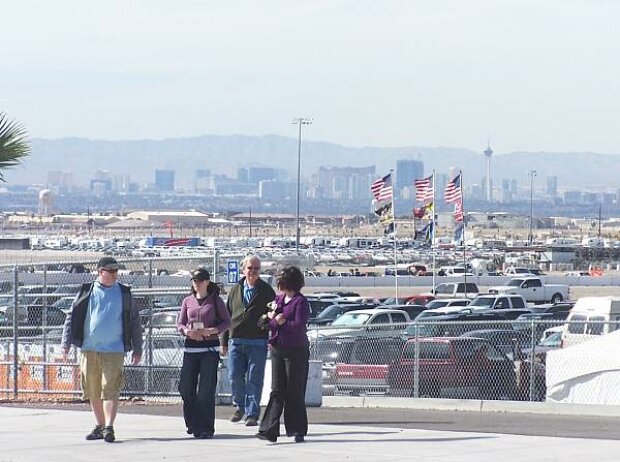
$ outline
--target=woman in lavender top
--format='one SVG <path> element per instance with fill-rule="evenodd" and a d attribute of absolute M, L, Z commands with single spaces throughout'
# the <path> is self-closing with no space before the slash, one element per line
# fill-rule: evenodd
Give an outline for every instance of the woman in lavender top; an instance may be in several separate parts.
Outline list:
<path fill-rule="evenodd" d="M 183 300 L 177 323 L 178 331 L 185 336 L 184 353 L 179 388 L 183 401 L 183 412 L 188 434 L 201 439 L 213 438 L 215 417 L 215 399 L 219 358 L 219 334 L 230 328 L 230 316 L 220 295 L 218 286 L 210 282 L 209 272 L 204 267 L 192 271 L 192 294 Z"/>
<path fill-rule="evenodd" d="M 307 414 L 305 404 L 305 396 L 308 371 L 309 349 L 307 334 L 307 325 L 309 314 L 308 301 L 300 291 L 304 285 L 303 273 L 296 266 L 285 266 L 277 276 L 277 287 L 281 293 L 275 299 L 273 308 L 268 314 L 269 320 L 272 375 L 272 389 L 269 401 L 256 436 L 260 439 L 275 442 L 280 434 L 280 417 L 284 411 L 284 423 L 287 436 L 293 436 L 296 442 L 303 442 L 308 429 Z"/>

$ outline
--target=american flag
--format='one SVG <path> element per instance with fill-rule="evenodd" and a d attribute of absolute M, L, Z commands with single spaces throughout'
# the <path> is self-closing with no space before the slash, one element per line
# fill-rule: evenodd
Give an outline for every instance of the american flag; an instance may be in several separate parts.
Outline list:
<path fill-rule="evenodd" d="M 415 199 L 419 202 L 423 202 L 427 200 L 433 200 L 433 175 L 426 178 L 415 180 L 414 184 L 416 188 L 416 195 Z"/>
<path fill-rule="evenodd" d="M 450 181 L 446 186 L 444 194 L 445 202 L 448 203 L 456 203 L 460 201 L 462 202 L 461 176 L 461 174 L 459 174 Z"/>
<path fill-rule="evenodd" d="M 456 222 L 463 222 L 464 219 L 463 204 L 462 200 L 458 200 L 455 204 L 454 213 L 454 217 Z"/>
<path fill-rule="evenodd" d="M 392 182 L 391 173 L 373 182 L 371 186 L 371 191 L 375 199 L 380 202 L 385 201 L 390 201 L 393 199 Z"/>

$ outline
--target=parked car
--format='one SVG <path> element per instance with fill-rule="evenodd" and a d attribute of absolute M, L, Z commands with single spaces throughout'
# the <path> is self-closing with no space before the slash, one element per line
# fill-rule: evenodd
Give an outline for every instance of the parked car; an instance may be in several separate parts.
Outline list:
<path fill-rule="evenodd" d="M 435 299 L 448 298 L 475 298 L 479 293 L 479 289 L 476 283 L 454 282 L 449 282 L 438 284 L 430 295 L 434 295 Z"/>
<path fill-rule="evenodd" d="M 490 287 L 488 293 L 495 294 L 504 294 L 502 295 L 515 294 L 522 295 L 527 302 L 534 302 L 541 303 L 548 302 L 557 303 L 570 298 L 570 293 L 569 286 L 564 284 L 544 284 L 540 278 L 536 277 L 527 277 L 512 278 L 506 285 Z"/>
<path fill-rule="evenodd" d="M 536 268 L 516 267 L 508 267 L 503 273 L 507 276 L 520 276 L 533 275 L 538 276 L 546 274 L 540 270 Z"/>
<path fill-rule="evenodd" d="M 387 309 L 398 310 L 406 312 L 409 316 L 410 320 L 415 319 L 418 315 L 426 310 L 426 306 L 421 305 L 409 304 L 403 305 L 380 305 L 375 307 L 375 309 Z"/>
<path fill-rule="evenodd" d="M 587 271 L 570 271 L 563 274 L 566 277 L 591 277 L 590 273 Z"/>
<path fill-rule="evenodd" d="M 425 305 L 430 301 L 435 299 L 435 296 L 431 294 L 418 294 L 412 296 L 406 297 L 405 302 L 406 304 Z"/>
<path fill-rule="evenodd" d="M 524 309 L 528 305 L 522 295 L 517 295 L 481 294 L 473 299 L 468 306 L 474 311 L 479 310 L 490 310 L 497 309 L 501 310 L 508 309 Z"/>
<path fill-rule="evenodd" d="M 444 337 L 442 338 L 427 338 L 406 341 L 400 358 L 389 366 L 388 381 L 391 393 L 396 395 L 415 396 L 414 369 L 418 369 L 418 397 L 445 397 L 487 399 L 513 399 L 516 394 L 516 378 L 514 364 L 508 357 L 484 339 L 460 337 Z"/>
<path fill-rule="evenodd" d="M 310 318 L 308 324 L 311 326 L 326 326 L 331 324 L 342 315 L 350 311 L 352 311 L 369 308 L 369 305 L 363 304 L 332 304 L 320 312 L 316 317 Z"/>
<path fill-rule="evenodd" d="M 444 299 L 438 299 L 430 301 L 426 304 L 427 309 L 434 309 L 449 306 L 467 306 L 472 301 L 469 299 L 459 298 L 451 299 L 448 298 Z"/>
<path fill-rule="evenodd" d="M 600 297 L 583 297 L 579 299 L 566 318 L 566 323 L 562 333 L 562 347 L 566 347 L 589 340 L 601 335 L 607 334 L 620 328 L 620 297 L 606 296 Z"/>
<path fill-rule="evenodd" d="M 544 331 L 548 328 L 565 324 L 567 317 L 569 313 L 564 311 L 553 313 L 536 313 L 534 312 L 522 315 L 512 322 L 513 327 L 514 329 L 528 333 L 528 335 L 532 335 L 532 323 L 535 330 L 533 335 L 537 338 L 541 336 Z"/>
<path fill-rule="evenodd" d="M 496 329 L 511 328 L 510 322 L 498 311 L 492 311 L 481 313 L 455 313 L 435 316 L 423 319 L 407 326 L 402 333 L 402 338 L 407 339 L 418 337 L 431 337 L 458 336 L 468 331 L 484 329 Z M 468 310 L 465 306 L 463 309 Z"/>
<path fill-rule="evenodd" d="M 398 338 L 357 338 L 351 347 L 351 351 L 346 361 L 341 360 L 335 363 L 335 393 L 347 392 L 351 394 L 368 393 L 387 393 L 389 389 L 388 376 L 389 364 L 399 358 L 402 352 L 404 341 Z"/>
<path fill-rule="evenodd" d="M 351 336 L 362 336 L 366 335 L 370 332 L 375 332 L 378 336 L 382 336 L 401 328 L 400 326 L 409 322 L 410 318 L 406 312 L 400 310 L 390 309 L 375 309 L 359 309 L 345 313 L 332 322 L 329 327 L 321 331 L 311 331 L 308 333 L 309 337 L 319 335 L 324 337 L 348 335 Z"/>
<path fill-rule="evenodd" d="M 520 331 L 516 331 L 513 329 L 483 329 L 481 330 L 476 330 L 464 333 L 460 337 L 479 338 L 487 340 L 492 345 L 512 359 L 516 347 L 520 351 L 530 346 L 532 338 L 527 333 Z"/>

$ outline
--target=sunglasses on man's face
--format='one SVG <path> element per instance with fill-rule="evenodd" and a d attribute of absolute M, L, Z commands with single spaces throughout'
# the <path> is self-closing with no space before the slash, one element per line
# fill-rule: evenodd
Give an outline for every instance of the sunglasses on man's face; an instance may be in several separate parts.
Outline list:
<path fill-rule="evenodd" d="M 118 273 L 118 269 L 102 269 L 102 271 L 110 273 L 110 274 L 114 274 Z"/>
<path fill-rule="evenodd" d="M 246 269 L 251 270 L 260 270 L 260 266 L 246 266 Z"/>

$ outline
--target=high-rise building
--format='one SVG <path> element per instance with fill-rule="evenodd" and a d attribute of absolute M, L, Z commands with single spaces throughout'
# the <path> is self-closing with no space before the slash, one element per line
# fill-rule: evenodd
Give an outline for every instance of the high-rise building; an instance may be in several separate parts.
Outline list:
<path fill-rule="evenodd" d="M 549 197 L 555 198 L 557 195 L 557 193 L 558 177 L 554 175 L 549 175 L 551 176 L 547 176 L 547 185 L 546 192 Z"/>
<path fill-rule="evenodd" d="M 318 186 L 317 190 L 326 198 L 343 199 L 360 199 L 371 198 L 370 185 L 375 179 L 375 166 L 365 167 L 330 167 L 320 166 L 318 176 Z"/>
<path fill-rule="evenodd" d="M 73 177 L 71 171 L 49 171 L 47 175 L 47 183 L 49 188 L 53 188 L 55 190 L 62 190 L 66 191 L 71 189 L 73 185 Z"/>
<path fill-rule="evenodd" d="M 397 160 L 396 167 L 396 192 L 398 197 L 402 197 L 402 188 L 413 186 L 415 179 L 422 179 L 424 176 L 424 165 L 422 161 L 416 160 L 405 159 L 401 160 Z"/>
<path fill-rule="evenodd" d="M 509 179 L 503 179 L 501 183 L 501 197 L 500 199 L 502 203 L 506 203 L 511 201 L 513 197 L 511 190 L 511 180 Z"/>
<path fill-rule="evenodd" d="M 286 182 L 278 180 L 264 180 L 259 183 L 258 195 L 261 199 L 272 200 L 291 200 L 296 198 L 297 190 L 297 182 Z M 301 194 L 304 195 L 302 188 Z"/>
<path fill-rule="evenodd" d="M 155 170 L 155 189 L 162 191 L 174 191 L 175 187 L 175 170 Z"/>

